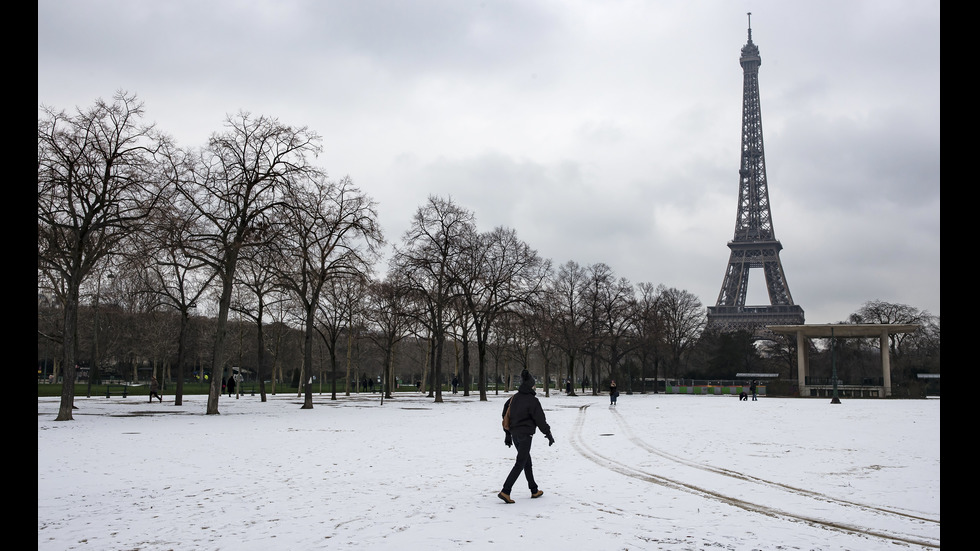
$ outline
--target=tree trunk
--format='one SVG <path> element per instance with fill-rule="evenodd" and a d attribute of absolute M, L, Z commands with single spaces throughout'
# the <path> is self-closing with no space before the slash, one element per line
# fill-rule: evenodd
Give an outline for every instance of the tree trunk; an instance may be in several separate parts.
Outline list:
<path fill-rule="evenodd" d="M 545 392 L 545 397 L 550 397 L 550 386 L 549 367 L 549 363 L 545 357 L 543 362 L 544 378 Z"/>
<path fill-rule="evenodd" d="M 567 353 L 568 362 L 567 367 L 568 379 L 571 383 L 570 387 L 571 389 L 570 396 L 575 396 L 574 369 L 574 362 L 575 360 L 574 353 Z"/>
<path fill-rule="evenodd" d="M 312 390 L 312 375 L 313 371 L 312 356 L 312 351 L 314 320 L 313 307 L 307 308 L 307 318 L 305 323 L 304 340 L 304 354 L 303 365 L 305 373 L 302 380 L 305 385 L 305 396 L 304 403 L 301 409 L 313 409 Z"/>
<path fill-rule="evenodd" d="M 443 402 L 442 396 L 441 373 L 441 369 L 444 345 L 444 339 L 441 334 L 435 344 L 435 353 L 433 369 L 432 384 L 435 391 L 435 402 L 439 403 Z"/>
<path fill-rule="evenodd" d="M 478 385 L 480 396 L 480 401 L 488 401 L 486 380 L 487 376 L 486 353 L 486 347 L 485 342 L 478 333 L 478 341 L 477 345 L 478 359 L 478 376 L 479 378 Z"/>
<path fill-rule="evenodd" d="M 461 381 L 464 387 L 464 391 L 463 393 L 464 397 L 470 395 L 470 383 L 471 379 L 470 374 L 470 365 L 469 344 L 468 340 L 464 340 L 462 354 L 462 376 Z"/>
<path fill-rule="evenodd" d="M 77 337 L 78 293 L 79 283 L 72 280 L 69 284 L 68 295 L 65 302 L 64 320 L 63 353 L 62 365 L 64 374 L 59 412 L 55 420 L 60 421 L 73 420 L 72 412 L 75 389 L 74 381 L 76 372 Z"/>
<path fill-rule="evenodd" d="M 352 339 L 352 332 L 349 326 L 348 331 L 348 338 L 346 360 L 346 386 L 345 395 L 350 396 L 351 369 Z"/>
<path fill-rule="evenodd" d="M 182 401 L 185 373 L 184 369 L 186 349 L 187 331 L 186 332 L 189 320 L 186 312 L 182 312 L 178 340 L 177 373 L 177 379 L 175 391 L 175 406 L 182 406 Z"/>
<path fill-rule="evenodd" d="M 219 303 L 219 313 L 216 325 L 216 332 L 212 363 L 212 374 L 206 411 L 207 415 L 219 414 L 218 405 L 224 378 L 225 346 L 227 331 L 227 327 L 232 291 L 232 284 L 231 275 L 234 271 L 233 266 L 229 275 L 224 276 L 222 293 Z"/>
<path fill-rule="evenodd" d="M 331 366 L 331 400 L 337 400 L 337 384 L 336 386 L 337 373 L 336 341 L 334 342 L 332 347 L 328 347 L 329 349 Z"/>

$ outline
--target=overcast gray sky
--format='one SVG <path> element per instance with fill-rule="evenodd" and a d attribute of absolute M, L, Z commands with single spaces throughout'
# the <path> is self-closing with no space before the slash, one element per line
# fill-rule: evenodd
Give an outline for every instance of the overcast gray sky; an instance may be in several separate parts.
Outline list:
<path fill-rule="evenodd" d="M 416 209 L 432 194 L 446 196 L 474 212 L 481 230 L 506 225 L 552 262 L 605 263 L 620 277 L 688 290 L 712 306 L 721 287 L 734 228 L 738 187 L 742 75 L 738 60 L 746 38 L 746 12 L 752 12 L 753 41 L 761 51 L 760 88 L 772 217 L 790 290 L 811 324 L 842 321 L 869 299 L 903 302 L 940 315 L 940 9 L 938 0 L 838 1 L 731 0 L 689 1 L 475 0 L 226 1 L 38 0 L 38 104 L 61 109 L 85 107 L 122 89 L 140 96 L 149 118 L 184 146 L 202 146 L 231 113 L 243 110 L 314 130 L 324 138 L 319 164 L 336 180 L 346 175 L 376 200 L 388 241 L 398 242 Z M 752 270 L 748 303 L 768 304 L 762 270 Z"/>

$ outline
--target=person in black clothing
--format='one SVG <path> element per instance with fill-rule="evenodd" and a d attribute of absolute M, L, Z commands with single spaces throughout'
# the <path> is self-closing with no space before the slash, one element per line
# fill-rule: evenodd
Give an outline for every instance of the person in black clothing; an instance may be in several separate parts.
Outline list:
<path fill-rule="evenodd" d="M 157 380 L 153 375 L 151 377 L 149 400 L 152 404 L 152 398 L 157 397 L 162 404 L 162 397 L 159 393 L 159 384 Z"/>
<path fill-rule="evenodd" d="M 752 401 L 757 401 L 757 381 L 752 379 L 750 387 L 750 391 L 752 396 Z"/>
<path fill-rule="evenodd" d="M 514 465 L 497 496 L 506 503 L 514 503 L 510 496 L 513 486 L 522 471 L 525 475 L 532 498 L 542 497 L 543 493 L 534 481 L 530 452 L 532 437 L 536 430 L 540 430 L 549 441 L 549 447 L 555 442 L 541 405 L 534 392 L 535 380 L 525 368 L 521 374 L 522 381 L 518 390 L 504 405 L 502 417 L 507 417 L 509 408 L 509 429 L 505 428 L 505 444 L 509 447 L 513 444 L 517 449 L 517 457 Z"/>

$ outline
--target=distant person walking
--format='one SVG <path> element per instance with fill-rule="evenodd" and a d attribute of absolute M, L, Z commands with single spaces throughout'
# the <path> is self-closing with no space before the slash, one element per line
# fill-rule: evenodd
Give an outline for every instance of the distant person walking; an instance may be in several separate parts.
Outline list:
<path fill-rule="evenodd" d="M 530 452 L 533 434 L 539 429 L 549 441 L 549 447 L 555 443 L 542 408 L 534 390 L 535 380 L 526 369 L 521 372 L 521 383 L 517 392 L 505 403 L 502 414 L 504 419 L 505 443 L 509 448 L 513 444 L 517 449 L 516 461 L 497 496 L 506 503 L 511 504 L 515 502 L 511 497 L 513 486 L 520 474 L 524 473 L 532 498 L 540 498 L 543 494 L 534 479 Z"/>
<path fill-rule="evenodd" d="M 162 397 L 159 393 L 159 383 L 155 377 L 151 376 L 150 389 L 149 400 L 152 404 L 152 398 L 157 397 L 162 404 Z"/>
<path fill-rule="evenodd" d="M 619 393 L 617 385 L 615 381 L 616 380 L 612 380 L 610 384 L 609 392 L 610 400 L 610 405 L 615 407 L 617 400 Z"/>
<path fill-rule="evenodd" d="M 244 379 L 240 372 L 236 369 L 234 372 L 232 377 L 234 381 L 233 388 L 237 389 L 235 396 L 237 400 L 242 392 L 242 383 Z"/>
<path fill-rule="evenodd" d="M 757 382 L 756 380 L 752 380 L 750 384 L 750 390 L 752 397 L 752 401 L 757 401 Z"/>
<path fill-rule="evenodd" d="M 228 378 L 227 383 L 227 387 L 229 398 L 234 394 L 236 386 L 236 382 L 233 374 Z"/>
<path fill-rule="evenodd" d="M 458 377 L 454 375 L 453 379 L 452 380 L 452 394 L 457 394 L 457 391 L 459 382 Z"/>

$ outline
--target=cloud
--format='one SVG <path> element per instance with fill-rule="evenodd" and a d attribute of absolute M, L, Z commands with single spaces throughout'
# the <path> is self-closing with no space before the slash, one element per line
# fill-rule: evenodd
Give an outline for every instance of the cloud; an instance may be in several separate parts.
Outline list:
<path fill-rule="evenodd" d="M 837 321 L 871 298 L 904 302 L 939 314 L 939 5 L 935 2 L 736 2 L 459 1 L 455 0 L 328 2 L 301 0 L 277 2 L 153 2 L 41 0 L 38 4 L 38 103 L 69 109 L 125 89 L 145 100 L 148 117 L 186 146 L 201 146 L 227 115 L 242 109 L 313 129 L 323 137 L 322 165 L 333 177 L 349 176 L 376 199 L 389 240 L 397 239 L 428 194 L 448 195 L 475 212 L 480 227 L 509 226 L 542 255 L 557 262 L 606 263 L 620 276 L 687 289 L 712 305 L 721 284 L 734 224 L 737 197 L 742 83 L 738 54 L 747 37 L 745 11 L 752 11 L 753 40 L 761 49 L 760 80 L 768 177 L 774 224 L 792 293 L 811 321 Z"/>

